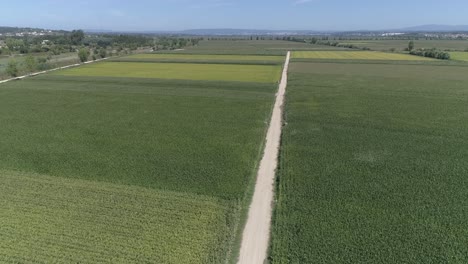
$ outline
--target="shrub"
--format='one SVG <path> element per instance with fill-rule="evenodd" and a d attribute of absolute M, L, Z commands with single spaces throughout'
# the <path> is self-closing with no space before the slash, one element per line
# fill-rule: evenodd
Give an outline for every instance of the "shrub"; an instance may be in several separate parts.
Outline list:
<path fill-rule="evenodd" d="M 81 48 L 78 53 L 78 56 L 81 62 L 86 62 L 88 59 L 89 55 L 90 55 L 88 50 L 85 48 Z"/>
<path fill-rule="evenodd" d="M 99 55 L 101 58 L 106 58 L 107 57 L 107 53 L 106 49 L 101 49 L 100 48 Z"/>
<path fill-rule="evenodd" d="M 10 60 L 7 65 L 6 72 L 9 75 L 13 77 L 17 77 L 19 72 L 18 68 L 18 64 L 16 60 Z"/>
<path fill-rule="evenodd" d="M 442 51 L 434 48 L 432 49 L 427 50 L 425 49 L 419 49 L 410 51 L 410 54 L 418 56 L 426 57 L 444 60 L 448 60 L 450 59 L 450 55 L 448 52 Z"/>
<path fill-rule="evenodd" d="M 25 69 L 29 72 L 33 72 L 35 71 L 37 67 L 37 63 L 34 57 L 30 54 L 25 58 L 24 63 L 24 65 Z"/>

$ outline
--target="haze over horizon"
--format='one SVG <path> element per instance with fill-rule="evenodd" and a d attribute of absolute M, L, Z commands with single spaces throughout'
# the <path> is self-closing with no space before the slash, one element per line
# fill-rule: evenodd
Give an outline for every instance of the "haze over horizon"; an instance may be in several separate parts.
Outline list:
<path fill-rule="evenodd" d="M 254 29 L 283 30 L 369 30 L 394 29 L 427 24 L 443 24 L 458 25 L 467 24 L 468 2 L 461 0 L 451 0 L 449 5 L 440 0 L 418 1 L 407 1 L 397 0 L 385 2 L 366 0 L 347 2 L 335 0 L 275 0 L 271 1 L 261 0 L 255 2 L 244 0 L 170 0 L 166 1 L 158 0 L 115 1 L 103 0 L 98 2 L 82 1 L 73 5 L 57 0 L 49 0 L 41 1 L 26 0 L 19 2 L 13 2 L 2 6 L 2 15 L 0 19 L 0 26 L 35 27 L 53 29 L 96 29 L 120 31 L 140 31 L 177 30 L 211 28 L 231 28 Z M 37 12 L 46 8 L 48 12 Z"/>

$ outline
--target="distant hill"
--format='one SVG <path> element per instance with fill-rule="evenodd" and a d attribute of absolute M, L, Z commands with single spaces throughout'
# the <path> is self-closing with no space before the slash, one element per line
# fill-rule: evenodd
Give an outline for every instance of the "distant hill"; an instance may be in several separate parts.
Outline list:
<path fill-rule="evenodd" d="M 180 31 L 179 33 L 191 35 L 288 35 L 309 34 L 315 34 L 320 32 L 309 30 L 270 30 L 248 29 L 193 29 L 189 30 Z"/>
<path fill-rule="evenodd" d="M 30 32 L 43 32 L 50 31 L 47 29 L 38 28 L 22 27 L 6 27 L 0 26 L 0 34 L 12 34 Z M 55 32 L 55 33 L 59 32 L 62 33 L 67 31 L 59 30 L 50 30 L 51 32 Z"/>
<path fill-rule="evenodd" d="M 26 32 L 41 31 L 44 29 L 34 28 L 29 28 L 11 27 L 0 27 L 0 33 L 13 33 Z"/>
<path fill-rule="evenodd" d="M 398 29 L 376 30 L 345 31 L 309 30 L 270 30 L 248 29 L 192 29 L 180 31 L 153 31 L 139 32 L 142 33 L 167 34 L 198 35 L 205 36 L 217 36 L 242 35 L 246 36 L 253 35 L 316 35 L 335 34 L 355 32 L 364 32 L 368 33 L 375 32 L 412 32 L 410 33 L 419 32 L 468 32 L 468 25 L 423 25 L 421 26 L 417 26 Z"/>
<path fill-rule="evenodd" d="M 410 32 L 463 32 L 467 31 L 468 33 L 468 25 L 441 25 L 433 24 L 431 25 L 425 25 L 410 27 L 399 29 L 399 31 Z"/>

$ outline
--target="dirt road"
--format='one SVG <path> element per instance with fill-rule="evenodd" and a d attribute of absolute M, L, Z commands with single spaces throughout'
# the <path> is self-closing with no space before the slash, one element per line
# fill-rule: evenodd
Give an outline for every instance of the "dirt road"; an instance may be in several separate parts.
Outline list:
<path fill-rule="evenodd" d="M 287 84 L 287 76 L 290 57 L 290 52 L 288 52 L 274 107 L 271 120 L 266 139 L 266 144 L 263 157 L 260 164 L 253 199 L 249 210 L 248 219 L 243 234 L 239 259 L 238 264 L 262 264 L 266 260 L 269 243 L 274 189 L 275 173 L 277 167 L 282 127 L 284 97 Z"/>

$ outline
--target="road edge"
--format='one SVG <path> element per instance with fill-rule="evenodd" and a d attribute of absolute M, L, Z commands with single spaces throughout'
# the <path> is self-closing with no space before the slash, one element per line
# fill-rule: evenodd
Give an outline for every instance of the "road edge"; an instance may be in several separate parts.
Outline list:
<path fill-rule="evenodd" d="M 264 263 L 267 258 L 269 247 L 275 185 L 276 172 L 278 165 L 279 154 L 283 121 L 283 108 L 288 79 L 288 72 L 291 53 L 292 52 L 288 51 L 286 58 L 278 91 L 276 97 L 271 119 L 266 138 L 266 142 L 263 156 L 260 163 L 254 192 L 248 214 L 248 218 L 243 232 L 238 264 L 259 264 Z"/>

